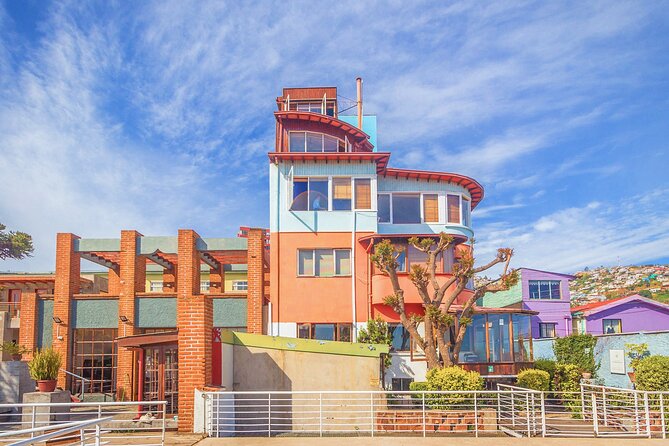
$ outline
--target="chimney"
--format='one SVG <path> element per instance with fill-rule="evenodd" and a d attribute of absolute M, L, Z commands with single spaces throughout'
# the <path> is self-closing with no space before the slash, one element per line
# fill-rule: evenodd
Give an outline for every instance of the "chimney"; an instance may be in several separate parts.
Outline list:
<path fill-rule="evenodd" d="M 362 80 L 361 76 L 356 78 L 357 90 L 357 102 L 358 128 L 362 130 L 363 126 L 363 117 L 362 94 Z"/>

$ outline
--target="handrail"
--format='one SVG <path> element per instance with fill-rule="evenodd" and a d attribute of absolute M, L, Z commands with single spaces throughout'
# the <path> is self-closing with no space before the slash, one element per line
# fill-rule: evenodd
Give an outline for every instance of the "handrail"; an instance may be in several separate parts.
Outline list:
<path fill-rule="evenodd" d="M 0 437 L 10 437 L 18 435 L 29 434 L 37 432 L 41 432 L 50 429 L 58 428 L 58 430 L 23 440 L 12 443 L 8 446 L 19 446 L 28 445 L 40 442 L 69 433 L 82 430 L 86 427 L 93 425 L 98 425 L 103 422 L 110 421 L 114 417 L 105 417 L 91 420 L 87 420 L 54 425 L 43 426 L 15 431 L 9 431 L 0 433 Z"/>
<path fill-rule="evenodd" d="M 72 372 L 68 371 L 64 369 L 60 369 L 60 371 L 64 372 L 64 373 L 73 377 L 81 380 L 82 382 L 81 390 L 79 399 L 83 402 L 85 395 L 85 388 L 86 382 L 90 382 L 91 380 L 82 376 L 76 374 Z"/>

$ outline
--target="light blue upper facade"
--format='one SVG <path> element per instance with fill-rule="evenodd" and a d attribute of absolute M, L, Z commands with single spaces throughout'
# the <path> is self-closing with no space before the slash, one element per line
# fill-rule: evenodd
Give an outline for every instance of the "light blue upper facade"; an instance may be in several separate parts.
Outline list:
<path fill-rule="evenodd" d="M 363 115 L 362 129 L 369 137 L 369 141 L 373 146 L 375 153 L 377 150 L 377 117 L 374 115 Z M 357 126 L 357 115 L 340 115 L 336 118 L 353 126 Z"/>
<path fill-rule="evenodd" d="M 269 177 L 270 195 L 270 231 L 275 232 L 362 232 L 386 234 L 427 234 L 444 232 L 469 238 L 473 237 L 473 232 L 470 227 L 461 224 L 447 223 L 447 195 L 455 195 L 461 197 L 462 203 L 471 198 L 466 188 L 451 183 L 422 180 L 385 177 L 377 174 L 375 161 L 334 161 L 329 162 L 321 161 L 303 161 L 270 163 Z M 291 211 L 290 207 L 293 199 L 293 180 L 298 177 L 315 177 L 321 179 L 328 179 L 331 186 L 333 178 L 345 177 L 370 179 L 371 189 L 371 210 Z M 399 224 L 378 222 L 378 194 L 419 194 L 426 193 L 438 196 L 439 210 L 439 221 L 432 223 Z"/>

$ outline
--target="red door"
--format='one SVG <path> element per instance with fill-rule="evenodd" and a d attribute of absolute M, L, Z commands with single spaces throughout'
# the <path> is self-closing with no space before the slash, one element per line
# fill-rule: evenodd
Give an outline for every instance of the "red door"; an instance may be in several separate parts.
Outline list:
<path fill-rule="evenodd" d="M 176 414 L 178 410 L 178 349 L 176 345 L 164 345 L 160 346 L 145 347 L 143 354 L 143 401 L 159 401 L 164 400 L 167 402 L 166 409 L 166 414 Z"/>

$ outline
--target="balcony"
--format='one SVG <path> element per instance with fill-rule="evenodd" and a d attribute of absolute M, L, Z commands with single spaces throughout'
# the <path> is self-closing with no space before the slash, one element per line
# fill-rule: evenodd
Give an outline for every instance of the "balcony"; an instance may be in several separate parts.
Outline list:
<path fill-rule="evenodd" d="M 372 277 L 372 304 L 383 304 L 384 298 L 394 293 L 390 279 L 386 276 L 381 274 L 374 274 Z M 405 304 L 422 304 L 422 300 L 419 295 L 417 289 L 411 281 L 408 274 L 399 274 L 398 279 L 401 287 L 404 293 Z M 464 303 L 471 295 L 472 291 L 468 290 L 463 290 L 454 303 L 459 304 Z M 451 276 L 446 274 L 441 274 L 437 276 L 437 280 L 441 283 L 445 282 Z M 455 286 L 451 286 L 447 292 L 446 295 L 455 288 Z"/>
<path fill-rule="evenodd" d="M 10 318 L 20 318 L 20 302 L 0 302 L 0 312 L 7 312 Z"/>

